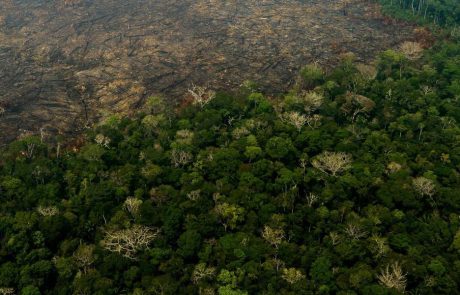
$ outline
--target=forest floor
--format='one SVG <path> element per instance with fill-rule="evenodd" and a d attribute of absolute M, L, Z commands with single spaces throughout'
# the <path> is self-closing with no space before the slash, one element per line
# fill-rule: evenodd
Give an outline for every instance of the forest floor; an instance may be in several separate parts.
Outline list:
<path fill-rule="evenodd" d="M 315 61 L 325 66 L 334 65 L 341 53 L 353 52 L 361 62 L 368 62 L 379 52 L 385 49 L 398 47 L 403 41 L 413 39 L 415 27 L 383 17 L 378 6 L 363 0 L 330 1 L 320 0 L 166 0 L 2 0 L 0 6 L 0 108 L 6 110 L 0 116 L 0 142 L 6 142 L 23 133 L 43 131 L 48 134 L 79 132 L 105 114 L 117 112 L 130 113 L 142 104 L 148 95 L 162 94 L 174 100 L 182 97 L 191 83 L 204 84 L 218 90 L 232 90 L 246 80 L 254 81 L 267 93 L 283 91 L 292 85 L 300 67 Z"/>

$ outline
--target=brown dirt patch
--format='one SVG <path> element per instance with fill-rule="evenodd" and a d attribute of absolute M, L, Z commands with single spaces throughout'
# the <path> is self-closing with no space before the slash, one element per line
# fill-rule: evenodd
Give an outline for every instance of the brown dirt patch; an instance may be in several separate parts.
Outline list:
<path fill-rule="evenodd" d="M 139 106 L 148 95 L 163 94 L 172 99 L 180 98 L 191 83 L 207 84 L 216 89 L 232 89 L 246 80 L 256 81 L 267 92 L 282 91 L 290 86 L 301 66 L 316 61 L 324 65 L 333 65 L 339 53 L 352 52 L 364 63 L 381 50 L 398 46 L 402 41 L 413 38 L 413 27 L 384 18 L 379 12 L 378 6 L 362 0 L 334 1 L 262 0 L 171 0 L 165 1 L 153 0 L 2 0 L 0 7 L 0 105 L 6 112 L 0 116 L 0 142 L 11 140 L 25 130 L 37 132 L 42 128 L 51 134 L 77 132 L 96 121 L 104 112 L 131 112 Z"/>

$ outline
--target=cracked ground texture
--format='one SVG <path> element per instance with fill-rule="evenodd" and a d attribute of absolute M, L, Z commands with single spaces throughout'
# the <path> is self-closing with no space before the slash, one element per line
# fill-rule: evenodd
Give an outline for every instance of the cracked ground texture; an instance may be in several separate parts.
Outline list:
<path fill-rule="evenodd" d="M 292 85 L 300 66 L 316 61 L 325 66 L 334 65 L 340 53 L 353 52 L 361 62 L 367 62 L 384 49 L 397 47 L 405 40 L 412 38 L 414 27 L 384 18 L 380 13 L 377 5 L 365 0 L 330 1 L 268 0 L 97 0 L 1 0 L 0 7 L 0 106 L 6 111 L 0 116 L 0 142 L 10 141 L 22 133 L 43 131 L 48 134 L 73 134 L 90 125 L 107 113 L 120 112 L 128 114 L 138 108 L 149 95 L 160 94 L 176 101 L 182 97 L 191 83 L 208 85 L 217 90 L 233 89 L 246 80 L 256 81 L 267 94 L 282 91 Z"/>

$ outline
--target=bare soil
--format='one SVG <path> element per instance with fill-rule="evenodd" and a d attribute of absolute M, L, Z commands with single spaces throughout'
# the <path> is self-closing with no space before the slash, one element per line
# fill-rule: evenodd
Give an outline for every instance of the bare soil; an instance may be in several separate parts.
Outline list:
<path fill-rule="evenodd" d="M 339 53 L 352 52 L 363 62 L 369 61 L 378 51 L 399 46 L 401 42 L 412 38 L 414 27 L 384 18 L 376 5 L 364 0 L 330 1 L 322 0 L 68 0 L 0 0 L 0 105 L 5 111 L 0 117 L 0 142 L 8 142 L 24 132 L 44 132 L 50 134 L 77 132 L 90 125 L 104 114 L 116 112 L 130 113 L 140 106 L 148 95 L 161 94 L 174 100 L 180 99 L 191 83 L 206 84 L 217 90 L 227 90 L 236 87 L 246 80 L 256 81 L 265 92 L 283 91 L 291 85 L 300 67 L 315 61 L 327 66 L 336 63 Z"/>

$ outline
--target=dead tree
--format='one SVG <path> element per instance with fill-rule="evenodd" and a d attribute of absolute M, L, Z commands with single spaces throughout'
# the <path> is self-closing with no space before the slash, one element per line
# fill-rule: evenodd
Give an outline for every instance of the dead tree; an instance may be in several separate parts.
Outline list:
<path fill-rule="evenodd" d="M 216 270 L 215 267 L 209 267 L 204 263 L 200 263 L 196 265 L 194 269 L 191 277 L 191 281 L 195 284 L 197 284 L 201 281 L 205 279 L 212 278 L 215 274 Z"/>
<path fill-rule="evenodd" d="M 109 148 L 109 145 L 111 141 L 110 138 L 107 137 L 102 134 L 97 134 L 95 138 L 95 141 L 97 144 L 106 148 Z"/>
<path fill-rule="evenodd" d="M 308 121 L 308 117 L 304 115 L 297 112 L 289 112 L 281 115 L 280 117 L 282 121 L 294 126 L 297 130 L 299 133 L 305 124 L 306 125 Z"/>
<path fill-rule="evenodd" d="M 295 268 L 283 268 L 282 271 L 282 278 L 291 285 L 296 283 L 305 278 L 305 275 L 299 270 Z"/>
<path fill-rule="evenodd" d="M 175 168 L 176 167 L 184 166 L 187 164 L 192 160 L 193 156 L 192 154 L 188 152 L 183 150 L 173 149 L 171 152 L 171 161 Z"/>
<path fill-rule="evenodd" d="M 1 287 L 0 290 L 0 295 L 14 295 L 15 293 L 15 292 L 14 288 Z"/>
<path fill-rule="evenodd" d="M 132 197 L 128 197 L 125 201 L 123 205 L 123 208 L 133 216 L 135 216 L 138 214 L 140 207 L 142 204 L 143 203 L 142 200 Z"/>
<path fill-rule="evenodd" d="M 326 151 L 319 155 L 312 161 L 312 165 L 317 169 L 329 175 L 336 177 L 338 173 L 340 173 L 346 170 L 351 168 L 352 159 L 351 155 L 341 152 L 330 152 Z"/>
<path fill-rule="evenodd" d="M 78 247 L 78 249 L 74 252 L 73 257 L 73 259 L 77 267 L 82 270 L 84 274 L 86 274 L 91 266 L 95 261 L 94 252 L 95 246 L 93 245 L 87 245 L 83 244 Z"/>
<path fill-rule="evenodd" d="M 192 96 L 193 100 L 193 103 L 199 105 L 201 109 L 202 108 L 214 99 L 216 95 L 215 91 L 211 90 L 204 86 L 197 86 L 192 84 L 192 88 L 188 89 L 188 93 Z"/>
<path fill-rule="evenodd" d="M 314 203 L 316 203 L 317 202 L 319 198 L 316 194 L 310 193 L 308 194 L 306 194 L 305 199 L 306 197 L 308 207 L 312 207 Z"/>
<path fill-rule="evenodd" d="M 201 195 L 201 190 L 196 190 L 192 191 L 188 193 L 187 194 L 187 198 L 192 201 L 195 201 L 199 199 Z"/>
<path fill-rule="evenodd" d="M 136 254 L 140 251 L 144 249 L 148 248 L 149 244 L 159 236 L 160 230 L 155 228 L 148 227 L 146 226 L 136 225 L 131 228 L 120 230 L 110 231 L 106 231 L 105 237 L 101 242 L 101 244 L 106 250 L 117 253 L 129 259 L 136 260 Z"/>
<path fill-rule="evenodd" d="M 345 228 L 345 232 L 350 238 L 354 240 L 358 240 L 366 236 L 367 234 L 368 233 L 364 230 L 362 228 L 360 225 L 352 223 L 348 223 Z"/>
<path fill-rule="evenodd" d="M 340 235 L 338 234 L 340 233 L 334 232 L 330 232 L 329 235 L 329 237 L 333 246 L 335 246 L 339 244 L 341 239 Z"/>
<path fill-rule="evenodd" d="M 262 233 L 262 237 L 271 245 L 276 249 L 278 249 L 279 245 L 282 243 L 285 238 L 285 234 L 283 229 L 274 229 L 268 226 L 265 226 L 263 231 Z"/>
<path fill-rule="evenodd" d="M 314 91 L 309 91 L 307 92 L 303 92 L 301 95 L 302 103 L 303 101 L 305 111 L 309 114 L 313 113 L 315 111 L 319 108 L 320 108 L 323 103 L 324 99 L 323 95 L 318 93 Z"/>
<path fill-rule="evenodd" d="M 307 120 L 306 122 L 309 127 L 313 129 L 314 129 L 318 128 L 321 124 L 322 116 L 318 114 L 315 114 L 307 116 Z"/>
<path fill-rule="evenodd" d="M 381 237 L 377 235 L 373 235 L 371 238 L 371 240 L 375 245 L 372 249 L 372 250 L 377 258 L 380 257 L 384 256 L 390 251 L 390 247 L 388 245 L 387 239 L 383 237 Z"/>
<path fill-rule="evenodd" d="M 405 55 L 406 58 L 410 60 L 414 60 L 418 59 L 422 56 L 423 52 L 423 48 L 420 43 L 416 42 L 410 42 L 408 41 L 403 43 L 400 47 L 401 52 Z"/>
<path fill-rule="evenodd" d="M 412 184 L 414 189 L 419 195 L 423 197 L 426 196 L 430 199 L 434 206 L 435 205 L 436 205 L 435 201 L 433 197 L 435 195 L 436 191 L 436 187 L 434 181 L 425 177 L 421 176 L 413 179 Z"/>
<path fill-rule="evenodd" d="M 42 206 L 39 206 L 37 209 L 37 210 L 40 215 L 48 217 L 57 215 L 59 212 L 58 208 L 54 206 L 50 206 L 46 207 Z"/>
<path fill-rule="evenodd" d="M 353 125 L 358 115 L 362 114 L 367 115 L 374 109 L 375 105 L 374 101 L 362 95 L 352 93 L 348 92 L 345 97 L 346 103 L 342 105 L 341 110 L 350 117 L 352 123 Z"/>
<path fill-rule="evenodd" d="M 377 277 L 380 284 L 390 289 L 394 289 L 402 293 L 406 292 L 405 291 L 407 281 L 406 276 L 401 267 L 398 261 L 395 262 L 387 265 L 381 272 Z"/>
<path fill-rule="evenodd" d="M 435 193 L 435 185 L 433 180 L 424 177 L 422 176 L 413 179 L 413 186 L 417 193 L 418 193 L 422 196 L 428 196 L 431 198 Z"/>

